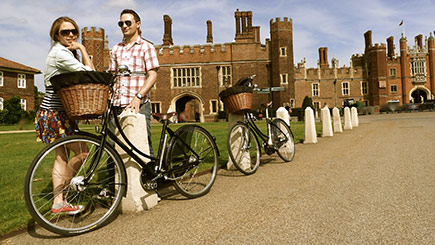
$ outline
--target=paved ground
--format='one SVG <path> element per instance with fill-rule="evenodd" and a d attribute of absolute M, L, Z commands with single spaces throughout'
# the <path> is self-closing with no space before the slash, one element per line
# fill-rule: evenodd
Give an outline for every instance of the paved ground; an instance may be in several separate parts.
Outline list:
<path fill-rule="evenodd" d="M 435 244 L 435 238 L 435 117 L 434 112 L 362 116 L 358 128 L 338 134 L 331 138 L 320 138 L 317 144 L 297 144 L 295 157 L 292 163 L 283 163 L 277 158 L 264 165 L 253 176 L 242 176 L 235 172 L 221 170 L 212 191 L 202 198 L 191 200 L 164 199 L 155 209 L 134 214 L 124 214 L 108 225 L 96 231 L 75 237 L 61 238 L 42 229 L 30 230 L 26 233 L 8 239 L 9 244 L 43 244 L 47 243 L 66 244 L 98 243 L 133 244 L 322 244 Z"/>

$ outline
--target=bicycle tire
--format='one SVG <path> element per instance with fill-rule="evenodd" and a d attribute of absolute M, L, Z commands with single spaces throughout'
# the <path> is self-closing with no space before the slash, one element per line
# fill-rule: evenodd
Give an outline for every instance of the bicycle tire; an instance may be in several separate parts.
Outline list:
<path fill-rule="evenodd" d="M 246 124 L 239 122 L 234 125 L 229 132 L 227 144 L 228 149 L 228 153 L 232 162 L 237 169 L 241 172 L 246 175 L 250 175 L 256 172 L 259 167 L 260 163 L 260 158 L 261 150 L 260 145 L 256 136 L 253 130 L 250 130 Z M 249 156 L 250 163 L 246 163 L 248 162 L 242 160 Z"/>
<path fill-rule="evenodd" d="M 272 137 L 272 141 L 279 157 L 285 162 L 289 162 L 293 160 L 295 153 L 295 148 L 294 137 L 290 128 L 286 122 L 279 118 L 277 118 L 272 121 L 272 131 L 271 129 Z"/>
<path fill-rule="evenodd" d="M 27 208 L 34 219 L 44 228 L 55 233 L 68 236 L 76 235 L 100 228 L 112 220 L 118 214 L 117 209 L 126 191 L 126 171 L 118 154 L 110 145 L 105 145 L 99 162 L 87 184 L 80 180 L 91 168 L 91 162 L 101 144 L 101 140 L 95 137 L 80 135 L 75 135 L 59 139 L 48 145 L 38 153 L 29 167 L 26 176 L 24 190 L 24 195 Z M 68 160 L 67 168 L 72 171 L 73 162 L 77 160 L 79 166 L 75 174 L 70 179 L 62 175 L 62 181 L 69 182 L 61 187 L 63 195 L 63 200 L 73 205 L 81 205 L 85 208 L 80 213 L 73 215 L 68 215 L 64 213 L 52 213 L 51 208 L 54 197 L 57 193 L 53 190 L 53 184 L 52 175 L 61 173 L 55 172 L 54 161 L 57 151 L 68 152 L 64 155 Z M 66 147 L 77 146 L 75 154 Z"/>
<path fill-rule="evenodd" d="M 176 136 L 172 137 L 168 145 L 168 149 L 166 158 L 166 163 L 174 186 L 179 193 L 188 198 L 196 198 L 207 194 L 210 190 L 216 178 L 218 162 L 218 148 L 212 136 L 203 128 L 197 125 L 184 125 L 175 132 Z M 198 155 L 199 159 L 195 156 L 195 152 Z"/>

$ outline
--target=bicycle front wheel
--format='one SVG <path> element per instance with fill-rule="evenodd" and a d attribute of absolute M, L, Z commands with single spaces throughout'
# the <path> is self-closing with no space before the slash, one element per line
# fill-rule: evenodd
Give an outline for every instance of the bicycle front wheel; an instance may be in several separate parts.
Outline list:
<path fill-rule="evenodd" d="M 228 138 L 227 146 L 228 148 L 228 153 L 232 162 L 239 171 L 246 175 L 252 174 L 256 172 L 260 164 L 260 155 L 261 151 L 259 143 L 255 133 L 244 124 L 242 123 L 236 123 L 231 129 Z"/>
<path fill-rule="evenodd" d="M 174 137 L 172 137 L 168 147 L 168 151 L 166 159 L 169 174 L 173 182 L 175 188 L 183 195 L 189 198 L 194 198 L 202 196 L 209 192 L 216 178 L 218 162 L 218 150 L 214 140 L 210 134 L 202 127 L 195 125 L 185 125 L 177 130 Z"/>
<path fill-rule="evenodd" d="M 97 158 L 101 144 L 98 138 L 89 136 L 77 135 L 60 139 L 46 146 L 34 159 L 28 170 L 25 181 L 24 194 L 27 208 L 32 216 L 38 223 L 49 231 L 63 235 L 73 235 L 87 232 L 105 225 L 115 214 L 126 189 L 126 174 L 120 157 L 112 147 L 106 145 L 102 150 L 99 162 L 92 160 Z M 60 200 L 65 204 L 81 208 L 73 213 L 62 209 L 51 208 L 55 199 Z"/>
<path fill-rule="evenodd" d="M 273 120 L 271 134 L 272 132 L 272 140 L 275 148 L 279 156 L 283 161 L 287 162 L 291 162 L 294 157 L 295 151 L 295 147 L 294 138 L 291 130 L 287 123 L 281 119 L 277 118 L 277 119 Z"/>

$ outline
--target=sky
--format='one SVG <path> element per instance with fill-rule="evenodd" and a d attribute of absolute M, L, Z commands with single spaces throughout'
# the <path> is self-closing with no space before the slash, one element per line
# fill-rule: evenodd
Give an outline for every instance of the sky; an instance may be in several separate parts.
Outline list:
<path fill-rule="evenodd" d="M 52 22 L 59 16 L 69 16 L 75 20 L 80 28 L 93 26 L 104 29 L 111 47 L 123 39 L 118 24 L 120 12 L 126 8 L 134 9 L 141 16 L 143 37 L 157 44 L 162 44 L 164 28 L 163 15 L 168 14 L 172 19 L 172 34 L 174 45 L 206 44 L 206 21 L 211 20 L 213 24 L 213 43 L 225 43 L 234 41 L 235 33 L 235 23 L 234 12 L 238 9 L 242 11 L 253 11 L 253 26 L 260 26 L 261 43 L 271 36 L 269 24 L 271 19 L 287 17 L 293 19 L 294 65 L 306 58 L 307 68 L 316 67 L 319 58 L 318 49 L 322 47 L 328 47 L 328 59 L 330 64 L 333 57 L 339 59 L 339 66 L 349 66 L 351 55 L 364 53 L 364 33 L 371 29 L 373 43 L 385 43 L 388 36 L 393 36 L 397 52 L 399 52 L 399 39 L 404 31 L 409 46 L 415 46 L 414 37 L 420 34 L 427 37 L 435 31 L 435 0 L 317 0 L 241 0 L 237 1 L 225 0 L 167 0 L 161 1 L 136 0 L 0 0 L 0 56 L 40 70 L 44 73 L 46 57 L 51 46 L 49 32 Z M 43 74 L 35 75 L 35 84 L 40 91 L 45 91 L 43 83 Z M 398 25 L 403 19 L 404 25 Z"/>

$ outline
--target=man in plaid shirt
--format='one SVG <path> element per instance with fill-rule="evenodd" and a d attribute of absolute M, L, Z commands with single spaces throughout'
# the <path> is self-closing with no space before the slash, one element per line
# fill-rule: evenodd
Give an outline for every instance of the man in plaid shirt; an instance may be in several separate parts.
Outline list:
<path fill-rule="evenodd" d="M 150 115 L 151 111 L 150 98 L 150 91 L 157 79 L 157 72 L 159 64 L 154 46 L 150 43 L 141 37 L 141 33 L 140 26 L 141 24 L 139 15 L 134 10 L 126 9 L 121 12 L 119 24 L 123 34 L 123 41 L 112 48 L 111 55 L 110 71 L 117 72 L 118 65 L 127 65 L 133 76 L 119 78 L 115 86 L 115 90 L 118 94 L 114 102 L 114 106 L 118 106 L 144 114 L 146 117 L 150 150 L 151 156 L 153 153 L 150 137 Z"/>

